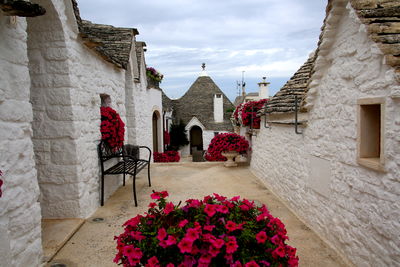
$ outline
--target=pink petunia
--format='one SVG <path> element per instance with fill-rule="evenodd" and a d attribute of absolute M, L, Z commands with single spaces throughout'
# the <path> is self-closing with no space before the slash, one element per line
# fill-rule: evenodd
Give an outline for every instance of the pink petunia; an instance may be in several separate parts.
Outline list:
<path fill-rule="evenodd" d="M 160 228 L 158 231 L 157 239 L 161 241 L 162 240 L 163 240 L 167 237 L 167 233 L 165 229 L 164 228 Z"/>
<path fill-rule="evenodd" d="M 154 208 L 158 205 L 154 202 L 151 202 L 148 206 L 150 208 Z"/>
<path fill-rule="evenodd" d="M 227 221 L 226 225 L 225 226 L 225 227 L 228 231 L 229 232 L 235 231 L 236 229 L 236 223 L 232 221 Z"/>
<path fill-rule="evenodd" d="M 240 198 L 240 196 L 235 196 L 231 198 L 230 201 L 234 202 L 239 200 Z"/>
<path fill-rule="evenodd" d="M 198 230 L 193 228 L 189 228 L 186 233 L 185 238 L 187 238 L 187 239 L 192 241 L 193 242 L 199 238 L 199 234 Z"/>
<path fill-rule="evenodd" d="M 177 241 L 175 237 L 171 235 L 169 235 L 167 241 L 166 239 L 166 244 L 169 246 L 176 244 Z"/>
<path fill-rule="evenodd" d="M 149 260 L 148 260 L 146 265 L 144 266 L 149 267 L 159 267 L 160 265 L 158 260 L 156 256 L 151 257 Z"/>
<path fill-rule="evenodd" d="M 144 239 L 145 239 L 145 235 L 144 237 L 141 232 L 137 231 L 132 231 L 130 234 L 133 239 L 140 241 Z"/>
<path fill-rule="evenodd" d="M 174 204 L 172 202 L 168 202 L 170 203 L 167 203 L 164 209 L 164 213 L 167 214 L 171 213 L 174 209 Z"/>
<path fill-rule="evenodd" d="M 181 252 L 182 253 L 186 253 L 184 252 L 190 253 L 192 251 L 192 247 L 193 243 L 192 241 L 186 238 L 184 238 L 179 242 L 178 246 Z"/>
<path fill-rule="evenodd" d="M 251 261 L 245 264 L 244 266 L 247 267 L 260 267 L 254 260 L 252 261 Z"/>
<path fill-rule="evenodd" d="M 216 209 L 215 205 L 211 204 L 207 204 L 204 209 L 204 212 L 210 217 L 211 217 L 216 213 Z"/>
<path fill-rule="evenodd" d="M 228 239 L 229 240 L 225 243 L 226 247 L 226 251 L 228 254 L 232 254 L 236 251 L 239 246 L 237 245 L 236 238 L 233 236 L 229 236 Z"/>
<path fill-rule="evenodd" d="M 189 220 L 185 219 L 181 221 L 180 221 L 178 225 L 179 228 L 183 228 L 188 222 L 188 221 Z"/>
<path fill-rule="evenodd" d="M 265 243 L 265 242 L 267 239 L 267 235 L 265 231 L 260 231 L 257 235 L 256 233 L 256 237 L 257 243 Z"/>
<path fill-rule="evenodd" d="M 215 227 L 215 225 L 207 225 L 202 228 L 206 231 L 210 231 L 211 232 Z"/>

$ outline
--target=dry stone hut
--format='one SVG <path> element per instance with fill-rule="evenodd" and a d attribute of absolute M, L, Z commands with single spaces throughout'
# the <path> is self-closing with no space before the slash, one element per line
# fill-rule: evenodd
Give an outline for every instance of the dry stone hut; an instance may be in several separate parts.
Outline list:
<path fill-rule="evenodd" d="M 328 2 L 326 17 L 316 52 L 285 86 L 272 99 L 266 109 L 269 129 L 263 127 L 253 142 L 253 157 L 250 168 L 275 192 L 313 229 L 351 262 L 358 266 L 398 266 L 400 259 L 399 211 L 400 207 L 400 83 L 400 33 L 399 29 L 400 1 L 382 0 L 332 0 Z M 300 96 L 299 130 L 295 132 L 295 104 L 294 95 Z"/>
<path fill-rule="evenodd" d="M 191 154 L 192 149 L 195 148 L 198 150 L 206 150 L 211 140 L 216 134 L 226 132 L 232 131 L 232 125 L 230 121 L 231 114 L 234 107 L 232 103 L 215 83 L 209 75 L 203 70 L 200 75 L 185 94 L 180 98 L 172 101 L 174 119 L 177 123 L 181 120 L 186 124 L 186 128 L 190 144 L 181 151 L 182 155 L 186 155 Z"/>
<path fill-rule="evenodd" d="M 133 28 L 121 28 L 97 24 L 82 20 L 75 0 L 56 0 L 52 1 L 38 0 L 33 3 L 9 0 L 0 2 L 0 137 L 0 169 L 3 173 L 3 194 L 0 200 L 0 266 L 40 266 L 42 259 L 41 219 L 56 218 L 88 218 L 99 205 L 99 166 L 97 148 L 100 138 L 100 108 L 102 100 L 107 98 L 126 124 L 125 142 L 153 146 L 153 114 L 158 115 L 156 122 L 160 131 L 155 133 L 161 138 L 161 122 L 160 117 L 162 113 L 161 90 L 153 87 L 147 88 L 144 52 L 144 43 L 136 41 L 137 30 Z M 106 197 L 114 192 L 120 185 L 121 178 L 106 179 Z"/>

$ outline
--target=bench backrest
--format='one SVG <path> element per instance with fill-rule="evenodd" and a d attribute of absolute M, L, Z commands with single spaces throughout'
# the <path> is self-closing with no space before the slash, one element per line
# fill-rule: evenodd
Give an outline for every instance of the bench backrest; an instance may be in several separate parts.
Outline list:
<path fill-rule="evenodd" d="M 101 162 L 101 164 L 106 161 L 114 157 L 118 156 L 122 156 L 122 148 L 115 150 L 111 148 L 110 147 L 106 142 L 103 141 L 102 140 L 98 146 L 98 148 L 99 158 Z"/>

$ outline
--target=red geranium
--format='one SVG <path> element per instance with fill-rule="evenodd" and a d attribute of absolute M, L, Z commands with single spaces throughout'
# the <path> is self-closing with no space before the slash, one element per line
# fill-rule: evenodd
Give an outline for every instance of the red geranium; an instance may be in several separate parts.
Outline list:
<path fill-rule="evenodd" d="M 298 258 L 296 254 L 296 249 L 286 244 L 287 237 L 285 228 L 281 221 L 271 215 L 265 205 L 257 206 L 253 202 L 237 197 L 229 199 L 218 195 L 204 197 L 203 200 L 186 200 L 182 208 L 179 204 L 175 206 L 164 198 L 167 194 L 155 191 L 152 195 L 153 200 L 157 195 L 157 206 L 152 206 L 144 216 L 139 215 L 124 224 L 125 228 L 123 233 L 117 237 L 117 255 L 113 261 L 126 267 L 137 266 L 244 266 L 278 266 L 293 267 L 298 266 Z M 239 206 L 247 206 L 249 210 L 241 210 Z M 219 212 L 228 209 L 227 213 Z M 263 220 L 259 219 L 263 213 Z"/>
<path fill-rule="evenodd" d="M 206 160 L 211 161 L 225 161 L 226 157 L 222 156 L 220 152 L 229 151 L 236 151 L 241 154 L 246 153 L 249 147 L 249 143 L 244 137 L 234 133 L 225 133 L 217 135 L 212 139 L 208 148 L 205 156 Z"/>
<path fill-rule="evenodd" d="M 123 146 L 125 129 L 124 128 L 125 125 L 116 111 L 110 107 L 100 107 L 101 115 L 101 122 L 100 129 L 102 136 L 102 140 L 106 142 L 112 149 L 117 150 Z"/>
<path fill-rule="evenodd" d="M 154 152 L 153 154 L 154 158 L 154 162 L 179 162 L 180 158 L 179 152 L 177 151 L 167 151 L 164 153 Z"/>

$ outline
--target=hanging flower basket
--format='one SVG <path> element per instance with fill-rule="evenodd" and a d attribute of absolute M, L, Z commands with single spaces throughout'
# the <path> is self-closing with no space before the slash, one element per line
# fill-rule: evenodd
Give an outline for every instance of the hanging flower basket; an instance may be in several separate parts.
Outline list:
<path fill-rule="evenodd" d="M 265 103 L 267 103 L 268 99 L 262 99 L 258 101 L 251 101 L 238 105 L 235 110 L 233 116 L 233 122 L 234 126 L 251 126 L 252 129 L 260 129 L 260 126 L 261 118 L 257 116 L 257 112 L 264 107 Z"/>
<path fill-rule="evenodd" d="M 100 107 L 101 115 L 101 122 L 100 129 L 102 136 L 102 140 L 106 142 L 109 146 L 109 147 L 115 151 L 123 147 L 125 129 L 124 128 L 125 125 L 116 111 L 110 107 Z"/>
<path fill-rule="evenodd" d="M 168 191 L 154 192 L 151 196 L 156 202 L 150 203 L 148 211 L 144 216 L 139 215 L 129 220 L 124 224 L 125 228 L 123 233 L 117 237 L 117 252 L 114 262 L 126 266 L 225 266 L 246 267 L 269 266 L 298 266 L 298 258 L 296 254 L 296 249 L 286 244 L 287 234 L 284 224 L 278 219 L 271 215 L 265 205 L 258 207 L 252 202 L 246 199 L 241 200 L 239 196 L 229 199 L 219 195 L 207 196 L 202 200 L 188 199 L 181 208 L 180 203 L 176 206 L 171 202 L 167 202 Z"/>

